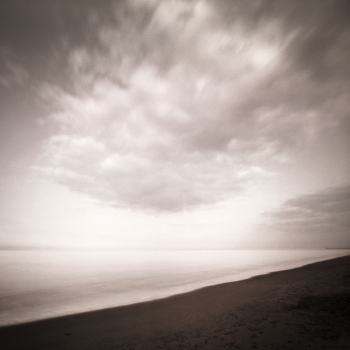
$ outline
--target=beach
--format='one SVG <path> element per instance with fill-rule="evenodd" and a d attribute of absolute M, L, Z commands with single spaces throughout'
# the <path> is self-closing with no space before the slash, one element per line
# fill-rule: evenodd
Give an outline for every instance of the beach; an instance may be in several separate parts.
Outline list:
<path fill-rule="evenodd" d="M 157 300 L 125 306 L 66 316 L 19 325 L 0 328 L 1 349 L 44 349 L 48 350 L 71 349 L 246 349 L 350 349 L 350 256 L 315 263 L 294 269 L 254 277 L 249 279 L 202 288 L 195 291 Z"/>

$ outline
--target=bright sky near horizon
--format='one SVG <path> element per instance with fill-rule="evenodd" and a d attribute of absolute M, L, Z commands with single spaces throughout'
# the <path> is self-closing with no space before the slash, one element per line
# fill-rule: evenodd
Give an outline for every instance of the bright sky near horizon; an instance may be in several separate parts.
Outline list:
<path fill-rule="evenodd" d="M 317 248 L 349 248 L 350 244 L 350 6 L 349 0 L 166 0 L 82 1 L 2 0 L 0 8 L 0 247 L 99 247 L 152 249 Z"/>

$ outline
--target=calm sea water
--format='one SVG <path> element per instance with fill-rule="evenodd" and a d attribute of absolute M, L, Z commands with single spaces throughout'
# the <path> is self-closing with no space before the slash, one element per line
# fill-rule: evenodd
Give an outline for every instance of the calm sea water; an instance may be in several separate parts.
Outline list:
<path fill-rule="evenodd" d="M 25 322 L 81 312 L 123 305 L 160 298 L 197 289 L 205 286 L 248 278 L 252 276 L 300 266 L 310 263 L 350 254 L 350 250 L 280 250 L 176 251 L 47 251 L 5 250 L 0 252 L 0 326 Z"/>

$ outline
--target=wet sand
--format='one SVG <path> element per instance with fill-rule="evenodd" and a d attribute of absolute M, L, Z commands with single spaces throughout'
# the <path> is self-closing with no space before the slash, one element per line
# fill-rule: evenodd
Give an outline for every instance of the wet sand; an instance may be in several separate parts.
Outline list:
<path fill-rule="evenodd" d="M 192 292 L 149 302 L 62 317 L 14 326 L 0 328 L 0 348 L 5 350 L 20 349 L 52 350 L 89 349 L 224 349 L 331 349 L 350 349 L 350 256 L 312 264 L 299 268 L 255 277 L 251 279 L 208 287 Z"/>

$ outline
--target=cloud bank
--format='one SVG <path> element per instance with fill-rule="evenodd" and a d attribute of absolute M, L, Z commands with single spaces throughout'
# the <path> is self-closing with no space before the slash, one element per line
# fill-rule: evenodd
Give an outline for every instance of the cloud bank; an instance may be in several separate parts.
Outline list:
<path fill-rule="evenodd" d="M 345 237 L 349 237 L 350 221 L 350 185 L 338 187 L 330 188 L 318 193 L 302 196 L 286 201 L 282 207 L 277 210 L 267 213 L 267 215 L 272 221 L 272 228 L 276 231 L 292 235 L 299 234 L 305 235 L 316 234 L 322 239 L 322 236 L 327 235 L 334 238 L 332 241 L 335 246 L 337 243 L 337 234 L 341 234 Z M 350 243 L 349 238 L 346 240 Z"/>
<path fill-rule="evenodd" d="M 291 2 L 269 1 L 170 1 L 138 1 L 106 2 L 103 7 L 89 5 L 77 25 L 78 30 L 71 29 L 73 40 L 59 32 L 54 38 L 51 60 L 61 69 L 59 75 L 50 65 L 46 66 L 54 78 L 41 79 L 36 91 L 50 112 L 48 118 L 40 121 L 51 129 L 51 135 L 44 145 L 36 167 L 49 178 L 115 206 L 148 210 L 177 211 L 217 202 L 232 196 L 265 179 L 270 173 L 270 166 L 289 161 L 296 151 L 315 138 L 322 129 L 342 127 L 349 113 L 349 47 L 348 1 L 299 1 Z"/>

